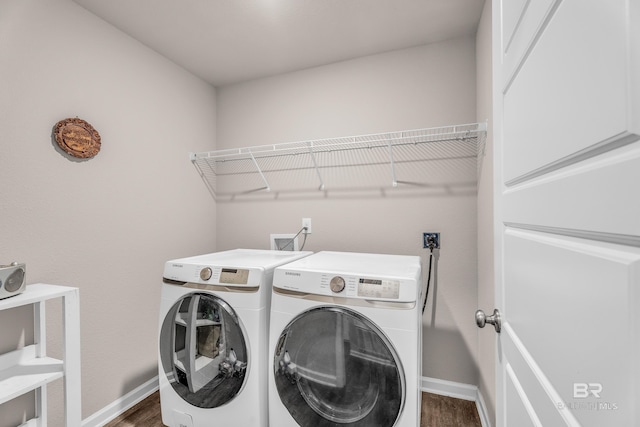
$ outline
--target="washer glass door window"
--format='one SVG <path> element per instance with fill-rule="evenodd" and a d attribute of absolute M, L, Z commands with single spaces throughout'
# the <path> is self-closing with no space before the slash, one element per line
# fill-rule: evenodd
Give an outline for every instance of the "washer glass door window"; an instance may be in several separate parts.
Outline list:
<path fill-rule="evenodd" d="M 340 307 L 321 307 L 304 312 L 290 322 L 281 334 L 275 350 L 274 361 L 275 383 L 282 402 L 299 425 L 325 427 L 342 424 L 354 427 L 368 427 L 372 426 L 389 427 L 393 426 L 401 413 L 404 404 L 405 386 L 404 374 L 398 355 L 385 335 L 372 321 L 352 310 Z"/>
<path fill-rule="evenodd" d="M 213 295 L 202 293 L 193 293 L 184 296 L 174 304 L 163 321 L 160 338 L 160 348 L 161 362 L 168 380 L 178 395 L 191 404 L 203 408 L 215 408 L 232 400 L 241 390 L 244 384 L 248 358 L 245 335 L 236 313 L 231 306 L 223 300 Z"/>

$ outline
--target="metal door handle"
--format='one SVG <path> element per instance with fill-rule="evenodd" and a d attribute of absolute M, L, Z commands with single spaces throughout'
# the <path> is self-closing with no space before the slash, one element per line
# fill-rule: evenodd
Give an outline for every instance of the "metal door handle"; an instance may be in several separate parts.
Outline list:
<path fill-rule="evenodd" d="M 476 323 L 479 328 L 484 328 L 485 324 L 490 324 L 494 325 L 496 333 L 501 333 L 501 319 L 500 312 L 494 308 L 493 315 L 487 316 L 486 315 L 483 310 L 477 310 L 475 314 Z"/>

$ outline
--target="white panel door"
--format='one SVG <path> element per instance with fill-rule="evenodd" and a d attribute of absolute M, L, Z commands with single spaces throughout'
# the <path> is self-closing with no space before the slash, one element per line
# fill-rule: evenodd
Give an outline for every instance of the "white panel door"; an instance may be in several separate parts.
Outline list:
<path fill-rule="evenodd" d="M 640 427 L 640 0 L 493 0 L 496 233 L 496 305 L 502 314 L 502 329 L 497 338 L 497 422 L 499 426 L 589 426 Z"/>

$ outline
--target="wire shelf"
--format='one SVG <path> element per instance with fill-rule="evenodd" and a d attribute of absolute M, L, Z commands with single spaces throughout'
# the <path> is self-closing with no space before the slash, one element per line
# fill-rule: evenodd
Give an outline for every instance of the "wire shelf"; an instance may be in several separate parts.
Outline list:
<path fill-rule="evenodd" d="M 486 123 L 469 124 L 346 137 L 294 142 L 193 153 L 189 154 L 191 160 L 214 197 L 228 196 L 232 197 L 258 192 L 304 191 L 312 189 L 326 191 L 345 189 L 377 189 L 407 185 L 416 186 L 448 185 L 462 183 L 476 182 L 480 170 L 486 136 Z"/>

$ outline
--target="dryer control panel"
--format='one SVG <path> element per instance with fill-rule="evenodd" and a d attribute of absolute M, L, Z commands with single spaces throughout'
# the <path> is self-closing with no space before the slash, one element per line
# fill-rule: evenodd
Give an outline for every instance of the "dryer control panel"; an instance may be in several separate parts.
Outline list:
<path fill-rule="evenodd" d="M 329 290 L 334 294 L 339 294 L 343 293 L 345 297 L 351 297 L 356 296 L 369 299 L 374 298 L 379 298 L 389 300 L 397 300 L 400 296 L 400 280 L 375 279 L 353 276 L 333 276 L 329 281 Z M 320 286 L 321 289 L 326 290 L 326 283 L 329 276 L 325 274 L 321 277 Z"/>
<path fill-rule="evenodd" d="M 360 297 L 370 299 L 398 300 L 400 296 L 400 280 L 379 279 L 342 275 L 334 276 L 322 274 L 320 284 L 320 289 L 325 291 L 328 290 L 332 294 L 340 294 L 346 297 Z"/>
<path fill-rule="evenodd" d="M 311 272 L 301 272 L 285 271 L 276 269 L 274 276 L 273 287 L 305 293 L 338 297 L 399 302 L 412 302 L 416 301 L 419 284 L 414 281 L 397 278 L 369 277 L 351 275 L 339 273 Z"/>
<path fill-rule="evenodd" d="M 392 302 L 397 303 L 413 303 L 419 300 L 421 288 L 421 269 L 420 258 L 416 256 L 353 253 L 345 252 L 327 252 L 323 251 L 278 267 L 274 270 L 273 288 L 311 295 L 327 296 L 335 299 L 342 298 Z"/>

